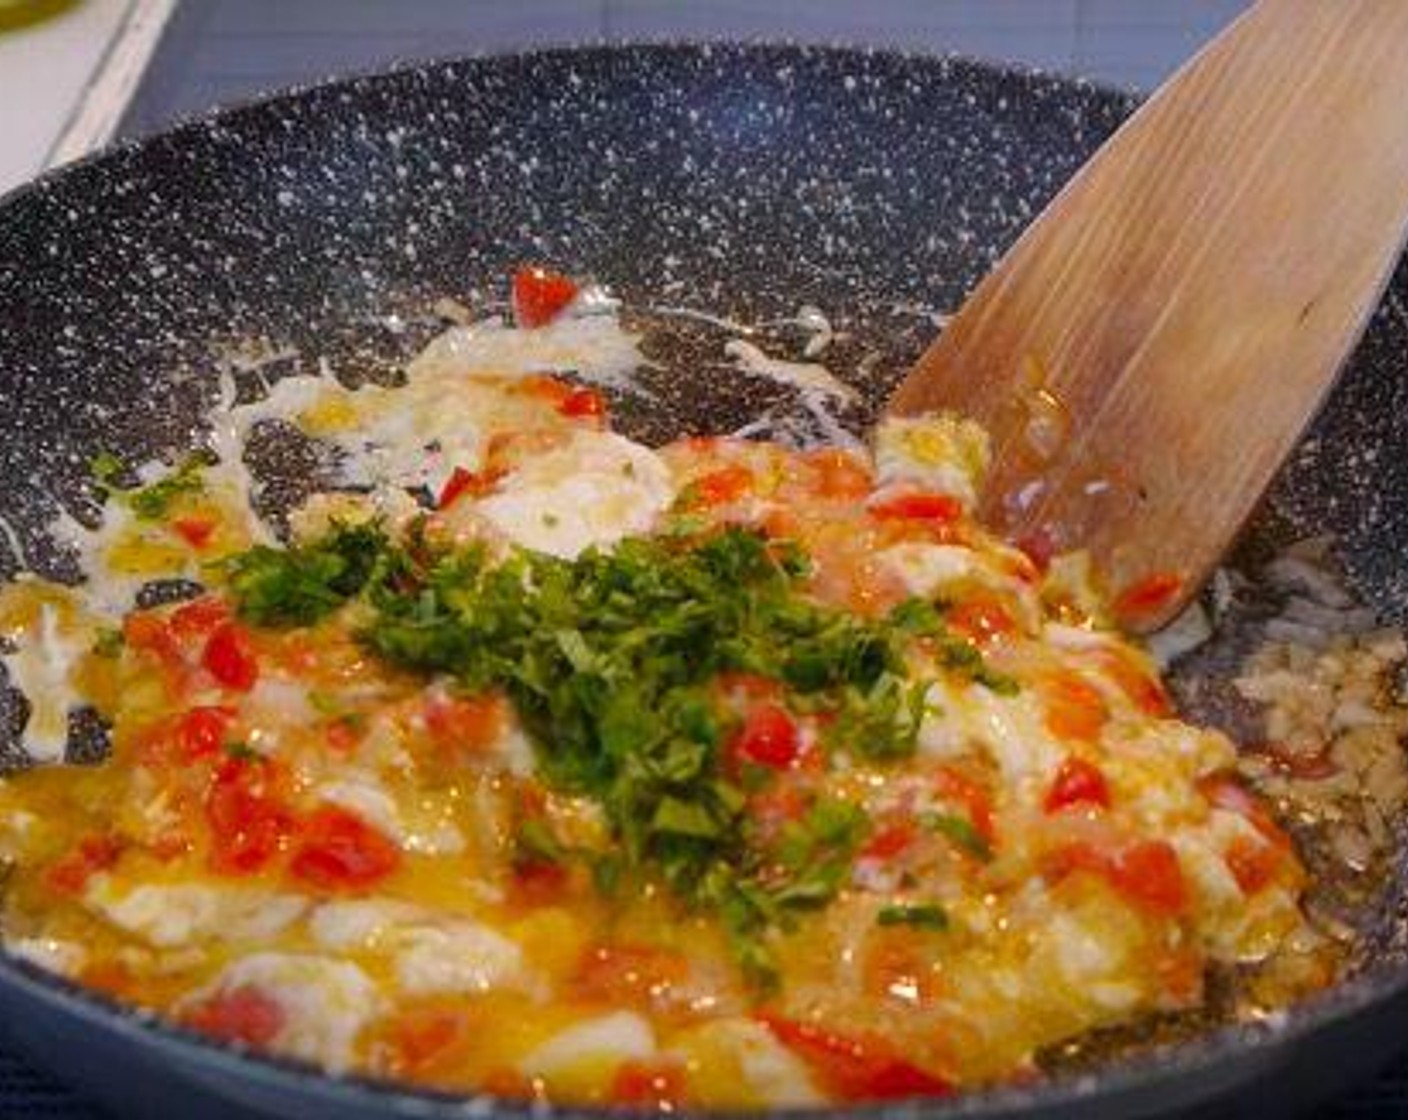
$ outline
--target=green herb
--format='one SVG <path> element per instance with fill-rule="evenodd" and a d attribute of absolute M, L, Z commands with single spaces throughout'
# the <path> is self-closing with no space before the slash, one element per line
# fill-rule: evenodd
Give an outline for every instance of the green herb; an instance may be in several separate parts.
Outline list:
<path fill-rule="evenodd" d="M 224 745 L 224 752 L 230 759 L 247 762 L 261 760 L 262 755 L 248 744 L 243 742 L 229 742 Z"/>
<path fill-rule="evenodd" d="M 119 656 L 125 644 L 125 639 L 123 633 L 120 629 L 111 627 L 102 627 L 97 630 L 92 649 L 95 654 L 107 658 L 114 658 Z"/>
<path fill-rule="evenodd" d="M 928 691 L 904 677 L 906 651 L 916 636 L 943 633 L 940 611 L 916 599 L 881 619 L 865 619 L 815 603 L 801 588 L 811 563 L 800 547 L 739 527 L 622 540 L 610 553 L 590 549 L 572 561 L 520 549 L 492 562 L 482 548 L 437 551 L 418 538 L 397 547 L 376 527 L 337 527 L 320 541 L 290 549 L 256 548 L 228 562 L 231 589 L 241 615 L 265 624 L 309 624 L 357 596 L 367 612 L 359 639 L 378 656 L 406 670 L 453 676 L 469 693 L 494 688 L 507 694 L 536 745 L 540 774 L 555 789 L 591 797 L 601 805 L 617 844 L 618 859 L 564 851 L 528 822 L 518 836 L 520 851 L 535 858 L 586 857 L 599 884 L 611 890 L 636 869 L 660 876 L 684 902 L 719 914 L 740 963 L 755 982 L 765 985 L 771 970 L 767 931 L 826 903 L 841 889 L 869 824 L 859 807 L 822 800 L 775 838 L 760 837 L 745 812 L 746 790 L 772 777 L 731 771 L 722 758 L 729 717 L 717 707 L 710 687 L 721 672 L 749 672 L 785 683 L 796 710 L 832 715 L 849 751 L 879 762 L 911 755 Z"/>
<path fill-rule="evenodd" d="M 521 821 L 515 837 L 519 862 L 557 865 L 565 862 L 570 853 L 542 819 L 534 817 Z"/>
<path fill-rule="evenodd" d="M 984 862 L 990 861 L 993 857 L 991 846 L 968 819 L 956 815 L 934 812 L 927 812 L 920 815 L 919 820 L 924 827 L 943 835 L 974 857 Z"/>
<path fill-rule="evenodd" d="M 948 914 L 939 904 L 898 904 L 883 907 L 877 914 L 877 924 L 883 927 L 908 926 L 920 929 L 939 931 L 947 929 L 949 924 Z"/>
<path fill-rule="evenodd" d="M 337 525 L 330 534 L 311 545 L 286 549 L 258 546 L 229 560 L 224 564 L 232 590 L 243 617 L 264 625 L 308 625 L 330 613 L 361 592 L 381 564 L 390 556 L 389 540 L 377 524 Z"/>
<path fill-rule="evenodd" d="M 991 669 L 979 651 L 968 642 L 955 638 L 948 638 L 941 643 L 938 654 L 940 663 L 945 668 L 958 673 L 1000 695 L 1014 695 L 1020 693 L 1020 685 L 1014 678 Z"/>

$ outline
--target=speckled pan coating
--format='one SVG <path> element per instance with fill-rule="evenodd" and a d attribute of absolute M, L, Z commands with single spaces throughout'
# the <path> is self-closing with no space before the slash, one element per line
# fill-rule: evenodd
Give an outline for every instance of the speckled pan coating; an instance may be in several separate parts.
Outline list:
<path fill-rule="evenodd" d="M 1132 107 L 1131 99 L 1068 81 L 955 60 L 783 47 L 651 47 L 569 50 L 458 62 L 332 85 L 231 112 L 118 151 L 14 193 L 0 209 L 0 511 L 28 565 L 53 576 L 69 571 L 43 535 L 60 502 L 79 517 L 93 512 L 85 462 L 100 447 L 137 459 L 191 444 L 223 353 L 256 339 L 289 356 L 271 371 L 314 368 L 324 358 L 345 378 L 384 377 L 435 328 L 428 308 L 443 295 L 483 308 L 501 298 L 504 271 L 529 258 L 599 278 L 632 306 L 689 306 L 747 321 L 788 315 L 804 302 L 824 307 L 844 335 L 827 359 L 866 391 L 861 424 L 934 330 L 927 312 L 950 309 Z M 1344 382 L 1281 482 L 1252 535 L 1329 530 L 1340 535 L 1356 586 L 1394 618 L 1408 615 L 1408 373 L 1408 274 L 1401 272 Z M 1401 974 L 1391 962 L 1281 1023 L 1232 1031 L 1089 1078 L 961 1102 L 959 1112 L 990 1114 L 1041 1105 L 1053 1115 L 1135 1115 L 1235 1092 L 1270 1074 L 1293 1100 L 1314 1071 L 1321 1087 L 1402 1025 Z M 148 1026 L 21 966 L 0 962 L 0 1008 L 44 1026 L 30 1042 L 53 1061 L 64 1056 L 64 1031 L 82 1029 L 94 1059 L 74 1072 L 120 1099 L 134 1072 L 297 1117 L 443 1114 L 452 1107 L 433 1098 L 319 1078 L 277 1062 L 249 1062 L 165 1028 Z M 645 435 L 729 429 L 776 401 L 766 387 L 723 376 L 720 332 L 643 313 L 660 369 L 648 378 L 656 403 L 618 401 L 627 429 Z M 284 467 L 295 490 L 306 468 L 293 458 Z M 0 566 L 20 566 L 12 546 Z"/>

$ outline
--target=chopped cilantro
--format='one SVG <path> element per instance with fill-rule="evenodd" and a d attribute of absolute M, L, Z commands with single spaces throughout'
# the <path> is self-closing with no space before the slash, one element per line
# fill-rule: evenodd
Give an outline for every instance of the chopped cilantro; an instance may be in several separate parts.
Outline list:
<path fill-rule="evenodd" d="M 98 629 L 93 644 L 92 649 L 95 654 L 107 658 L 113 658 L 118 656 L 125 644 L 125 640 L 122 630 L 114 627 L 103 627 Z"/>
<path fill-rule="evenodd" d="M 247 762 L 256 761 L 262 758 L 261 754 L 245 742 L 229 742 L 224 745 L 224 752 L 230 759 Z"/>
<path fill-rule="evenodd" d="M 948 928 L 949 920 L 946 911 L 937 904 L 897 904 L 883 907 L 877 914 L 877 925 L 888 927 L 903 925 L 926 930 L 941 931 Z"/>
<path fill-rule="evenodd" d="M 611 856 L 563 850 L 547 830 L 528 822 L 517 833 L 521 858 L 560 860 L 585 856 L 602 891 L 615 891 L 625 875 L 638 871 L 658 875 L 686 904 L 718 913 L 745 973 L 763 985 L 772 971 L 767 933 L 800 912 L 826 905 L 843 886 L 870 822 L 860 808 L 844 801 L 821 800 L 775 837 L 760 836 L 745 810 L 747 793 L 772 777 L 729 769 L 722 754 L 733 716 L 718 707 L 710 686 L 722 672 L 747 672 L 782 682 L 795 709 L 826 716 L 848 752 L 879 763 L 912 755 L 928 688 L 905 677 L 906 652 L 917 637 L 936 637 L 949 648 L 940 608 L 914 599 L 880 620 L 864 618 L 814 602 L 801 587 L 811 562 L 801 548 L 742 527 L 708 528 L 623 540 L 609 553 L 591 548 L 572 561 L 516 548 L 492 562 L 483 547 L 438 551 L 419 538 L 395 546 L 377 526 L 336 527 L 321 540 L 290 549 L 256 548 L 228 562 L 231 589 L 241 615 L 264 624 L 310 624 L 355 597 L 367 610 L 359 638 L 372 652 L 404 670 L 453 676 L 468 692 L 494 688 L 507 694 L 536 745 L 540 774 L 550 786 L 597 801 L 618 844 Z M 961 664 L 971 677 L 986 667 L 976 651 Z"/>
<path fill-rule="evenodd" d="M 993 858 L 991 846 L 968 819 L 957 815 L 935 812 L 927 812 L 920 815 L 919 820 L 923 826 L 948 838 L 965 851 L 979 860 L 986 862 Z"/>
<path fill-rule="evenodd" d="M 200 472 L 213 462 L 209 452 L 197 452 L 187 455 L 178 466 L 163 478 L 142 487 L 135 487 L 127 483 L 132 474 L 117 456 L 105 451 L 94 457 L 90 464 L 91 473 L 105 495 L 126 504 L 138 518 L 145 520 L 160 520 L 167 515 L 173 502 L 181 495 L 202 493 L 205 487 Z"/>
<path fill-rule="evenodd" d="M 387 537 L 377 525 L 336 525 L 330 534 L 311 545 L 286 549 L 259 546 L 229 559 L 225 568 L 242 616 L 264 625 L 308 625 L 335 610 L 364 588 L 390 549 Z"/>

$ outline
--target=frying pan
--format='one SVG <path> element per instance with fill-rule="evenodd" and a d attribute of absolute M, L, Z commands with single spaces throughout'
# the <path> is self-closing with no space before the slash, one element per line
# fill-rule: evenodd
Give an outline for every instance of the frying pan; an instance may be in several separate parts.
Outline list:
<path fill-rule="evenodd" d="M 649 329 L 650 397 L 619 402 L 622 427 L 641 438 L 730 429 L 778 402 L 772 391 L 726 371 L 712 326 L 661 309 L 687 306 L 746 322 L 787 318 L 803 303 L 826 309 L 839 336 L 827 362 L 863 390 L 851 422 L 862 425 L 934 330 L 933 312 L 952 308 L 1043 204 L 1134 106 L 1131 98 L 1077 82 L 955 59 L 781 46 L 659 46 L 560 50 L 457 61 L 323 86 L 204 119 L 41 180 L 0 203 L 0 506 L 12 542 L 5 566 L 72 578 L 72 562 L 47 542 L 45 527 L 61 506 L 81 517 L 95 513 L 84 464 L 97 448 L 116 448 L 133 461 L 192 445 L 222 362 L 269 378 L 329 362 L 345 379 L 384 378 L 435 330 L 434 301 L 447 296 L 486 310 L 511 266 L 530 259 L 599 278 L 624 299 L 634 325 Z M 1221 1028 L 1177 1046 L 1142 1048 L 1099 1067 L 950 1102 L 848 1110 L 858 1116 L 1141 1116 L 1173 1112 L 1290 1115 L 1378 1063 L 1408 1028 L 1408 889 L 1396 874 L 1366 938 L 1365 965 L 1333 991 L 1269 1021 Z M 292 1063 L 249 1057 L 130 1012 L 16 961 L 0 958 L 0 1016 L 18 1041 L 42 1061 L 127 1114 L 320 1117 L 527 1115 L 524 1105 L 453 1099 L 355 1079 L 334 1080 Z M 1353 588 L 1392 620 L 1405 619 L 1408 545 L 1408 273 L 1401 269 L 1350 370 L 1250 532 L 1249 547 L 1315 531 L 1340 538 Z M 306 447 L 266 447 L 266 468 L 292 497 L 317 471 Z M 11 741 L 0 757 L 14 767 L 23 705 L 11 694 L 0 715 Z"/>

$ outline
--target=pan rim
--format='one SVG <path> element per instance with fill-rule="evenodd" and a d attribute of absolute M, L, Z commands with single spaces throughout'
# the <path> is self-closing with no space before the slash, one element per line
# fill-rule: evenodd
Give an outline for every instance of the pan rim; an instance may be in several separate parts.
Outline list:
<path fill-rule="evenodd" d="M 1365 968 L 1342 982 L 1260 1022 L 1224 1025 L 1186 1041 L 1156 1046 L 1102 1067 L 1053 1075 L 1029 1086 L 997 1086 L 954 1096 L 880 1104 L 776 1109 L 766 1113 L 796 1120 L 916 1116 L 984 1118 L 1010 1116 L 1036 1109 L 1108 1102 L 1213 1073 L 1230 1063 L 1256 1057 L 1270 1059 L 1368 1009 L 1381 1006 L 1408 992 L 1408 965 L 1383 964 Z M 457 72 L 499 62 L 563 55 L 639 53 L 691 55 L 711 51 L 741 56 L 772 51 L 831 57 L 883 58 L 957 67 L 980 74 L 1085 91 L 1132 104 L 1139 95 L 1135 91 L 1039 68 L 954 52 L 928 51 L 898 44 L 858 46 L 841 42 L 804 42 L 772 37 L 686 38 L 645 37 L 545 43 L 524 49 L 485 49 L 426 60 L 412 60 L 292 86 L 182 116 L 156 132 L 115 141 L 0 194 L 0 224 L 24 200 L 68 183 L 119 159 L 136 158 L 153 146 L 180 142 L 185 137 L 283 102 L 404 81 L 418 73 Z M 74 1020 L 137 1044 L 175 1049 L 186 1070 L 245 1079 L 258 1086 L 315 1094 L 332 1103 L 380 1104 L 396 1115 L 436 1117 L 490 1115 L 592 1120 L 623 1116 L 623 1110 L 599 1107 L 541 1105 L 485 1096 L 456 1095 L 377 1077 L 331 1074 L 308 1062 L 260 1053 L 204 1036 L 14 956 L 0 944 L 0 985 L 12 987 Z M 1187 1104 L 1214 1098 L 1222 1081 L 1207 1075 L 1185 1092 Z M 718 1110 L 680 1110 L 681 1120 L 719 1120 L 751 1114 Z"/>

